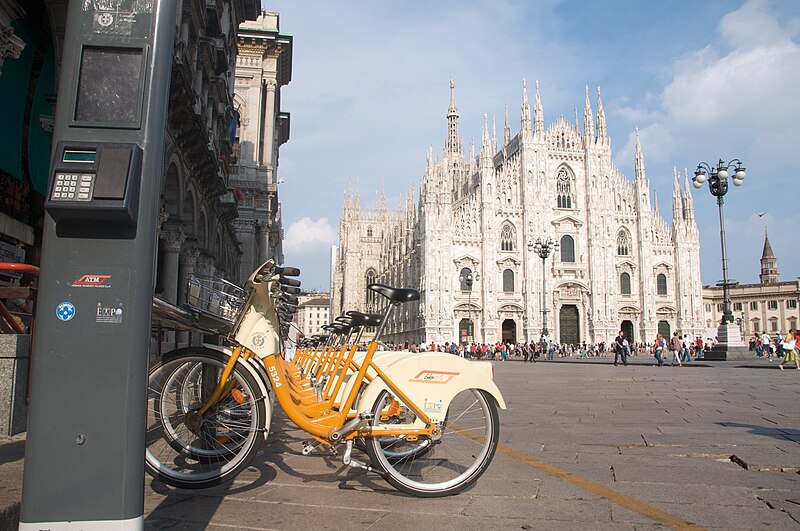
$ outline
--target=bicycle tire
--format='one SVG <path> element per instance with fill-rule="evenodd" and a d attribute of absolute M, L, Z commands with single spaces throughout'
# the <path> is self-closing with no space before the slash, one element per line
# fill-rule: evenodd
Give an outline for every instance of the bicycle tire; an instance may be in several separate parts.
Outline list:
<path fill-rule="evenodd" d="M 480 389 L 468 389 L 457 394 L 449 405 L 442 427 L 443 434 L 439 440 L 419 439 L 412 444 L 399 437 L 395 439 L 399 445 L 413 444 L 415 448 L 408 449 L 406 457 L 399 457 L 404 450 L 397 451 L 388 446 L 386 437 L 367 438 L 367 451 L 373 466 L 382 471 L 385 479 L 398 490 L 417 497 L 438 497 L 456 494 L 471 486 L 485 472 L 495 453 L 499 438 L 499 417 L 496 403 L 491 395 Z M 387 400 L 394 399 L 389 391 L 383 391 L 376 401 L 373 410 L 373 425 L 379 426 L 384 423 L 379 417 Z M 418 449 L 428 442 L 424 452 Z"/>
<path fill-rule="evenodd" d="M 145 467 L 150 475 L 171 486 L 190 489 L 205 488 L 223 483 L 232 479 L 248 466 L 263 441 L 263 431 L 268 429 L 271 416 L 261 389 L 256 379 L 247 368 L 236 364 L 230 377 L 237 382 L 234 391 L 223 397 L 201 417 L 195 413 L 210 394 L 229 358 L 225 353 L 205 348 L 187 348 L 170 353 L 151 368 L 148 381 L 148 402 L 146 436 Z"/>

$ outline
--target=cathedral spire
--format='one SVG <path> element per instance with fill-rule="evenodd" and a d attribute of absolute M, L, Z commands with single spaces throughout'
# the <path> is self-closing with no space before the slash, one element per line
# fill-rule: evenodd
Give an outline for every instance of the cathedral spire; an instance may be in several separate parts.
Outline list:
<path fill-rule="evenodd" d="M 645 178 L 645 172 L 644 161 L 640 142 L 638 126 L 635 130 L 635 177 L 637 180 Z"/>
<path fill-rule="evenodd" d="M 447 115 L 448 123 L 448 137 L 445 146 L 445 152 L 456 154 L 461 154 L 461 144 L 458 132 L 458 121 L 459 117 L 458 110 L 456 105 L 454 89 L 454 80 L 450 79 L 450 101 Z"/>
<path fill-rule="evenodd" d="M 522 132 L 529 132 L 531 129 L 531 122 L 530 107 L 529 105 L 525 79 L 523 79 L 522 111 L 521 122 L 521 128 Z"/>
<path fill-rule="evenodd" d="M 504 137 L 504 147 L 510 143 L 510 127 L 509 122 L 508 105 L 506 101 L 505 106 L 505 114 Z"/>
<path fill-rule="evenodd" d="M 496 124 L 495 115 L 493 115 L 492 126 L 492 154 L 497 153 L 497 143 Z"/>
<path fill-rule="evenodd" d="M 597 142 L 604 145 L 608 145 L 609 141 L 607 133 L 606 119 L 601 96 L 600 88 L 599 85 L 597 89 L 598 97 L 597 124 Z"/>
<path fill-rule="evenodd" d="M 474 175 L 477 169 L 476 164 L 475 144 L 474 137 L 471 141 L 469 158 L 470 160 L 470 175 Z"/>
<path fill-rule="evenodd" d="M 356 180 L 355 202 L 355 208 L 356 210 L 360 210 L 360 191 L 359 182 L 359 178 L 357 175 Z"/>
<path fill-rule="evenodd" d="M 484 123 L 482 131 L 482 143 L 480 155 L 480 166 L 489 165 L 492 158 L 491 147 L 488 128 L 488 115 L 484 113 Z"/>
<path fill-rule="evenodd" d="M 684 185 L 683 194 L 685 207 L 686 211 L 686 215 L 688 219 L 694 219 L 693 197 L 691 192 L 690 183 L 688 175 L 688 168 L 684 168 Z"/>
<path fill-rule="evenodd" d="M 534 116 L 535 126 L 534 133 L 540 136 L 544 134 L 544 119 L 542 106 L 539 91 L 539 85 L 538 80 L 535 83 L 536 88 L 535 93 L 535 97 Z"/>
<path fill-rule="evenodd" d="M 679 180 L 679 173 L 676 167 L 673 165 L 673 224 L 681 219 L 685 219 L 685 214 L 682 195 Z"/>
<path fill-rule="evenodd" d="M 589 98 L 589 89 L 587 84 L 585 87 L 585 98 L 584 121 L 584 132 L 585 142 L 587 146 L 592 144 L 595 139 L 595 133 L 593 115 Z"/>

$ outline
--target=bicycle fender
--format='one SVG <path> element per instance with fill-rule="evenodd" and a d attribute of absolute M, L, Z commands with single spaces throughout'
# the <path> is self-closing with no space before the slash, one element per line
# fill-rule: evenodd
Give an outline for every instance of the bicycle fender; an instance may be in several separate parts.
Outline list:
<path fill-rule="evenodd" d="M 265 403 L 267 418 L 271 420 L 273 413 L 275 400 L 273 391 L 270 380 L 267 376 L 263 363 L 258 359 L 251 358 L 243 361 L 240 357 L 239 363 L 249 371 L 256 381 L 263 395 L 269 399 Z M 233 350 L 231 347 L 208 344 L 203 344 L 204 348 L 216 350 L 230 356 Z M 269 433 L 270 425 L 264 427 L 263 437 L 266 441 Z"/>
<path fill-rule="evenodd" d="M 442 421 L 451 401 L 456 394 L 467 389 L 480 389 L 493 396 L 501 410 L 506 408 L 506 404 L 492 377 L 492 366 L 490 362 L 469 361 L 451 354 L 427 352 L 401 358 L 382 369 L 393 383 L 433 420 Z M 359 413 L 370 412 L 381 391 L 390 389 L 382 379 L 375 379 L 366 387 L 359 404 Z"/>

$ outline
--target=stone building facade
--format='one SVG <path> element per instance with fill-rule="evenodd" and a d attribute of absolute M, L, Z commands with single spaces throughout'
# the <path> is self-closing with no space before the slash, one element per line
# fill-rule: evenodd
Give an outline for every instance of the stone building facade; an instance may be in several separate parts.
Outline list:
<path fill-rule="evenodd" d="M 532 114 L 526 87 L 523 82 L 520 129 L 512 138 L 507 111 L 501 144 L 485 119 L 479 153 L 463 151 L 458 126 L 459 115 L 452 81 L 446 137 L 441 160 L 429 150 L 418 199 L 411 190 L 402 209 L 388 209 L 383 197 L 373 209 L 362 209 L 358 191 L 347 193 L 339 231 L 339 243 L 332 276 L 333 315 L 348 309 L 377 310 L 384 303 L 365 287 L 370 282 L 421 288 L 421 301 L 402 305 L 389 325 L 387 341 L 529 341 L 540 337 L 544 316 L 541 294 L 546 285 L 549 336 L 565 344 L 611 342 L 621 328 L 635 341 L 652 341 L 658 332 L 667 335 L 676 330 L 697 336 L 704 329 L 699 257 L 699 240 L 688 178 L 674 171 L 672 225 L 666 223 L 652 198 L 637 131 L 634 179 L 632 183 L 614 166 L 600 90 L 595 113 L 587 89 L 582 127 L 561 117 L 546 127 L 537 84 Z M 535 239 L 553 237 L 561 246 L 544 262 L 533 250 Z"/>
<path fill-rule="evenodd" d="M 756 333 L 766 332 L 773 336 L 786 333 L 790 328 L 796 329 L 800 323 L 800 279 L 781 281 L 777 265 L 777 261 L 767 235 L 765 237 L 761 260 L 761 270 L 758 283 L 739 284 L 730 288 L 731 307 L 736 324 L 740 326 L 742 338 L 746 341 Z M 703 286 L 703 299 L 705 314 L 705 338 L 714 338 L 724 310 L 722 287 Z"/>
<path fill-rule="evenodd" d="M 281 209 L 278 194 L 278 161 L 279 147 L 289 139 L 290 125 L 290 114 L 281 110 L 280 89 L 291 81 L 292 69 L 292 37 L 280 34 L 278 13 L 264 12 L 254 21 L 246 21 L 239 27 L 234 100 L 234 107 L 238 117 L 237 138 L 231 162 L 232 170 L 230 185 L 238 196 L 238 218 L 233 222 L 242 253 L 238 281 L 242 284 L 253 270 L 269 258 L 275 258 L 278 264 L 283 262 Z"/>

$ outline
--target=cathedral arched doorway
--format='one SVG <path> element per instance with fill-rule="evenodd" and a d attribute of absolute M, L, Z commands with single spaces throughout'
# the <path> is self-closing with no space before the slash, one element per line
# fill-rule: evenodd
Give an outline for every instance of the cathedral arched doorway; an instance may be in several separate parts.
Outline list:
<path fill-rule="evenodd" d="M 473 327 L 472 320 L 464 318 L 460 320 L 459 327 L 459 339 L 461 343 L 465 343 L 472 342 L 473 340 L 472 325 Z"/>
<path fill-rule="evenodd" d="M 502 324 L 502 341 L 505 343 L 517 343 L 516 322 L 512 319 L 505 319 Z"/>
<path fill-rule="evenodd" d="M 658 322 L 658 332 L 665 340 L 669 340 L 671 336 L 671 331 L 670 322 L 662 320 Z"/>
<path fill-rule="evenodd" d="M 576 305 L 563 305 L 559 311 L 559 331 L 560 329 L 559 339 L 562 344 L 578 344 L 580 336 L 579 313 L 578 309 Z"/>
<path fill-rule="evenodd" d="M 634 330 L 633 323 L 629 320 L 623 320 L 621 324 L 620 328 L 624 333 L 624 337 L 631 343 L 635 342 L 634 335 Z"/>

